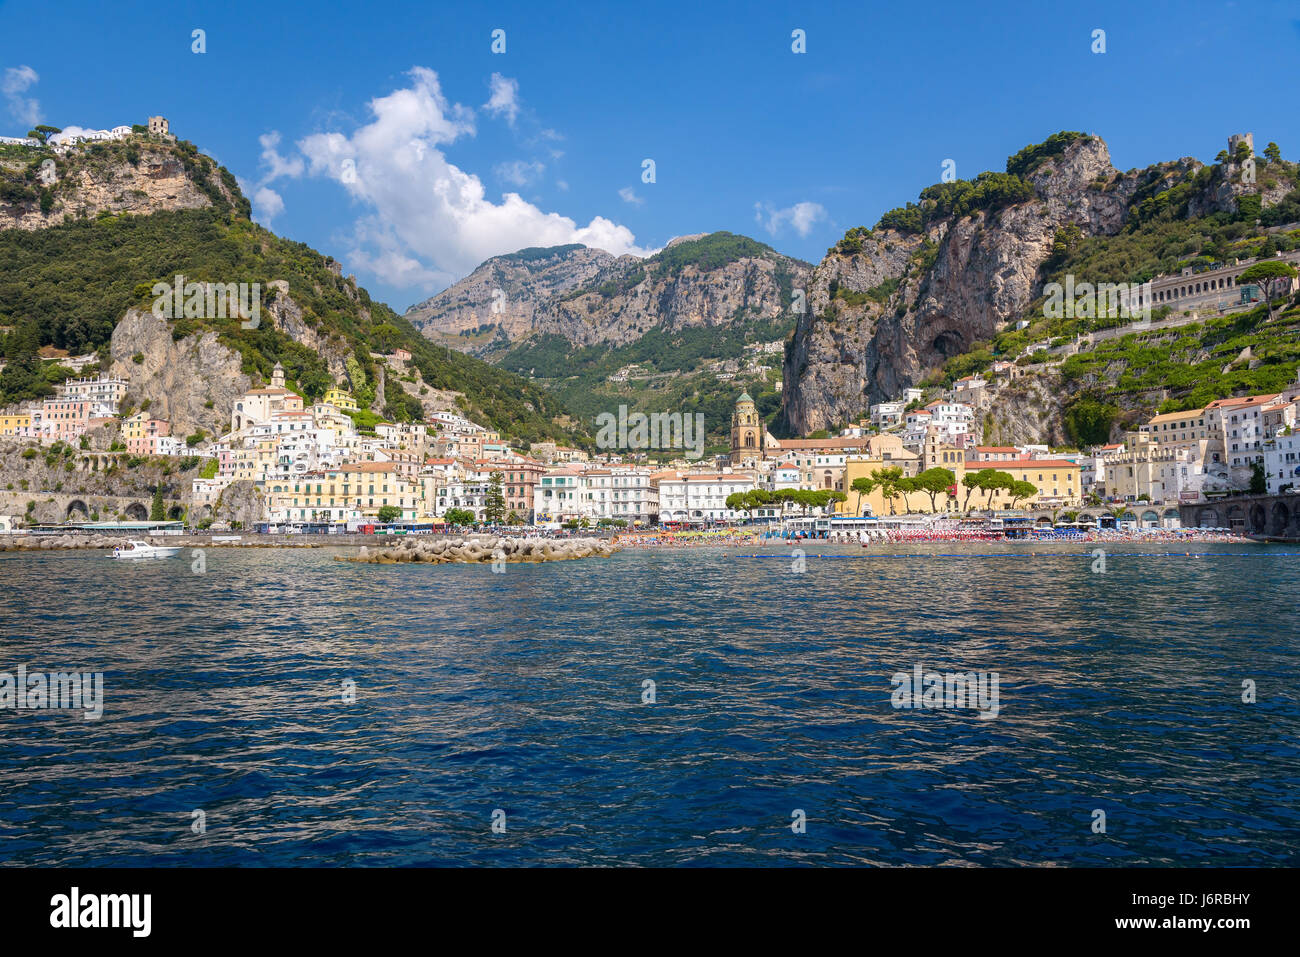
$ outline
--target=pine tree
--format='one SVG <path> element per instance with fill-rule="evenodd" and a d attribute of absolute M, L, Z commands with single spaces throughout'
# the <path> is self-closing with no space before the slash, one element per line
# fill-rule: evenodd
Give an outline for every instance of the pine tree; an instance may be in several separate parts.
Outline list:
<path fill-rule="evenodd" d="M 484 507 L 484 520 L 490 524 L 500 524 L 504 522 L 506 515 L 506 501 L 503 488 L 504 474 L 498 471 L 491 474 Z"/>

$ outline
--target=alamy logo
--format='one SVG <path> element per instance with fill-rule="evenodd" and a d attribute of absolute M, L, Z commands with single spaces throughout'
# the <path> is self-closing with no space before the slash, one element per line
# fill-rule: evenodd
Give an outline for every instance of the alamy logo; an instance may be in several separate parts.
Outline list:
<path fill-rule="evenodd" d="M 1066 274 L 1064 285 L 1054 282 L 1046 284 L 1043 289 L 1046 299 L 1043 309 L 1045 317 L 1050 319 L 1075 318 L 1129 318 L 1149 322 L 1151 317 L 1151 283 L 1099 283 L 1095 286 L 1089 282 L 1076 283 L 1073 274 Z"/>
<path fill-rule="evenodd" d="M 51 899 L 50 926 L 57 929 L 96 928 L 130 928 L 136 938 L 149 937 L 151 932 L 151 894 L 82 894 L 75 885 L 68 894 L 54 895 Z"/>
<path fill-rule="evenodd" d="M 891 704 L 897 709 L 945 709 L 974 708 L 978 710 L 980 719 L 987 720 L 997 717 L 999 710 L 999 672 L 925 672 L 921 664 L 915 664 L 911 673 L 899 672 L 892 676 Z"/>
<path fill-rule="evenodd" d="M 638 412 L 629 414 L 627 405 L 619 405 L 617 416 L 607 411 L 596 416 L 597 433 L 596 442 L 598 448 L 606 450 L 685 450 L 685 458 L 692 459 L 702 458 L 704 443 L 704 417 L 702 413 L 688 414 L 659 412 L 648 415 Z"/>
<path fill-rule="evenodd" d="M 216 319 L 241 318 L 241 329 L 256 329 L 260 323 L 261 299 L 261 283 L 217 283 L 186 281 L 183 275 L 177 274 L 173 283 L 159 282 L 152 287 L 151 294 L 155 297 L 151 309 L 154 316 L 160 319 L 176 319 L 185 318 Z"/>
<path fill-rule="evenodd" d="M 83 710 L 83 720 L 97 720 L 103 716 L 103 673 L 61 673 L 28 672 L 26 665 L 19 665 L 16 674 L 0 671 L 0 709 L 27 710 Z"/>

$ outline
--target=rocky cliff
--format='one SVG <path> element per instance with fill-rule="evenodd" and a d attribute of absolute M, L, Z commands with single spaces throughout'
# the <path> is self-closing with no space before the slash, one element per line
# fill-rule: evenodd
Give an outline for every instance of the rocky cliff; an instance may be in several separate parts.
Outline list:
<path fill-rule="evenodd" d="M 466 351 L 477 352 L 537 335 L 556 334 L 578 345 L 629 343 L 652 329 L 724 325 L 743 318 L 770 319 L 788 311 L 792 289 L 803 285 L 810 267 L 745 237 L 716 233 L 678 238 L 647 260 L 631 256 L 614 257 L 602 251 L 576 245 L 526 250 L 488 260 L 464 280 L 408 310 L 406 317 L 427 335 Z M 489 335 L 452 341 L 446 336 L 475 331 Z"/>
<path fill-rule="evenodd" d="M 1101 139 L 1081 134 L 1061 134 L 1008 160 L 1008 174 L 985 174 L 971 183 L 938 185 L 922 192 L 922 204 L 888 214 L 876 228 L 852 230 L 813 271 L 809 284 L 809 304 L 785 350 L 782 420 L 789 432 L 801 434 L 858 419 L 872 403 L 893 397 L 1023 314 L 1041 293 L 1045 266 L 1064 232 L 1075 240 L 1114 236 L 1137 219 L 1174 206 L 1184 218 L 1237 211 L 1241 196 L 1258 192 L 1265 207 L 1281 200 L 1291 185 L 1274 181 L 1261 189 L 1245 181 L 1240 164 L 1230 160 L 1208 168 L 1191 157 L 1121 174 L 1112 166 L 1107 146 Z M 1040 424 L 1051 432 L 1059 421 L 1059 409 L 1047 409 Z M 1094 281 L 1126 282 L 1128 275 L 1088 277 Z M 955 194 L 957 210 L 945 216 L 945 206 Z M 1027 410 L 1018 410 L 1010 417 L 1019 420 Z"/>
<path fill-rule="evenodd" d="M 129 379 L 130 385 L 124 402 L 137 409 L 147 400 L 151 416 L 170 421 L 172 434 L 183 437 L 201 429 L 209 435 L 220 435 L 228 429 L 233 402 L 253 385 L 250 378 L 242 372 L 240 355 L 218 341 L 218 334 L 212 330 L 197 333 L 175 340 L 169 322 L 141 309 L 131 308 L 114 328 L 111 343 L 111 374 Z"/>
<path fill-rule="evenodd" d="M 194 209 L 216 204 L 233 207 L 247 204 L 235 186 L 233 177 L 209 158 L 198 153 L 188 144 L 179 144 L 140 134 L 119 141 L 71 148 L 61 153 L 46 149 L 9 150 L 0 160 L 0 228 L 38 229 L 76 219 L 93 218 L 103 212 L 147 214 L 163 210 Z"/>

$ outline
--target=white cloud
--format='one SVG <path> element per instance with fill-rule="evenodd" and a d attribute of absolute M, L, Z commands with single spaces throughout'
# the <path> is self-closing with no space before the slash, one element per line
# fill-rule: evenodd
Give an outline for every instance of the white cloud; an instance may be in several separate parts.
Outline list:
<path fill-rule="evenodd" d="M 618 190 L 618 194 L 622 200 L 626 203 L 639 206 L 644 204 L 644 199 L 636 194 L 635 190 L 631 187 L 623 187 Z"/>
<path fill-rule="evenodd" d="M 8 67 L 0 83 L 0 89 L 6 100 L 9 112 L 16 121 L 30 128 L 38 124 L 41 118 L 39 103 L 34 97 L 29 97 L 22 95 L 39 80 L 38 74 L 29 66 Z"/>
<path fill-rule="evenodd" d="M 787 225 L 791 226 L 800 237 L 807 237 L 817 222 L 828 219 L 827 211 L 820 204 L 806 201 L 797 203 L 789 207 L 777 209 L 765 203 L 755 203 L 755 219 L 770 235 L 776 235 Z"/>
<path fill-rule="evenodd" d="M 534 181 L 546 168 L 540 161 L 515 160 L 510 162 L 499 164 L 493 169 L 498 178 L 518 187 L 523 187 Z"/>
<path fill-rule="evenodd" d="M 256 211 L 256 220 L 265 226 L 269 226 L 270 222 L 284 210 L 284 202 L 279 193 L 264 184 L 255 190 L 252 200 Z"/>
<path fill-rule="evenodd" d="M 298 142 L 310 175 L 329 177 L 344 187 L 351 197 L 371 210 L 356 223 L 356 248 L 349 255 L 359 268 L 368 268 L 386 282 L 401 287 L 451 283 L 488 258 L 525 247 L 581 243 L 616 254 L 646 255 L 629 229 L 599 215 L 582 227 L 569 217 L 539 209 L 515 192 L 504 193 L 498 203 L 488 199 L 482 180 L 447 161 L 442 148 L 475 131 L 473 111 L 445 99 L 436 72 L 419 66 L 410 72 L 411 85 L 370 101 L 371 122 L 349 133 L 327 132 L 310 135 Z"/>
<path fill-rule="evenodd" d="M 490 96 L 488 101 L 483 108 L 496 117 L 504 117 L 509 125 L 513 127 L 520 109 L 518 98 L 518 81 L 494 72 L 490 80 Z"/>
<path fill-rule="evenodd" d="M 271 131 L 259 137 L 259 142 L 262 147 L 261 158 L 262 164 L 268 168 L 268 174 L 261 180 L 264 184 L 282 176 L 297 178 L 303 174 L 305 167 L 303 159 L 299 156 L 288 158 L 282 157 L 277 148 L 281 138 L 279 131 Z"/>

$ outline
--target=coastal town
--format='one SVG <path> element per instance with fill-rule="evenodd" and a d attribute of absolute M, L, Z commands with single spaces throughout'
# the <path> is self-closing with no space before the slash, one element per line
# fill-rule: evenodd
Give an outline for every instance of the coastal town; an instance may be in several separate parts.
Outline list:
<path fill-rule="evenodd" d="M 813 531 L 924 527 L 941 518 L 1034 515 L 1039 523 L 1099 528 L 1168 529 L 1183 526 L 1179 506 L 1223 502 L 1241 493 L 1288 494 L 1300 479 L 1300 451 L 1295 430 L 1300 403 L 1300 377 L 1284 392 L 1219 399 L 1202 408 L 1158 414 L 1116 443 L 1082 449 L 980 444 L 977 424 L 988 411 L 1002 364 L 985 377 L 965 376 L 945 390 L 908 389 L 894 401 L 871 405 L 870 416 L 832 436 L 780 439 L 767 431 L 749 394 L 738 396 L 730 425 L 730 449 L 706 458 L 647 446 L 672 442 L 671 427 L 661 436 L 623 435 L 625 447 L 592 450 L 541 442 L 522 449 L 456 412 L 434 412 L 423 422 L 383 422 L 359 428 L 355 398 L 339 383 L 311 403 L 288 387 L 279 363 L 267 384 L 248 390 L 233 403 L 226 434 L 179 436 L 146 409 L 123 412 L 131 382 L 101 374 L 67 378 L 51 397 L 0 413 L 0 442 L 90 448 L 89 434 L 112 435 L 108 449 L 133 460 L 195 458 L 205 463 L 191 483 L 188 508 L 171 518 L 206 528 L 215 507 L 233 487 L 251 488 L 261 508 L 247 530 L 339 532 L 386 526 L 515 525 L 557 529 L 594 527 L 695 529 L 742 523 L 792 522 Z M 1239 531 L 1245 520 L 1225 509 L 1199 525 Z M 95 360 L 90 356 L 51 359 L 76 372 Z M 411 356 L 399 350 L 376 358 L 400 368 Z M 68 520 L 91 518 L 70 508 Z"/>

